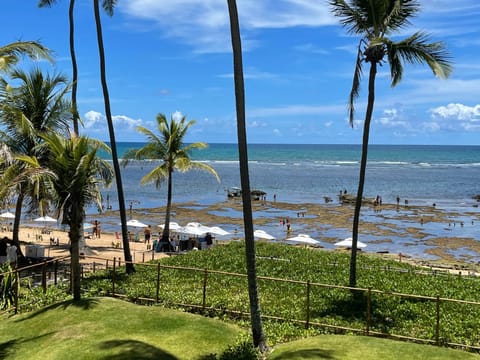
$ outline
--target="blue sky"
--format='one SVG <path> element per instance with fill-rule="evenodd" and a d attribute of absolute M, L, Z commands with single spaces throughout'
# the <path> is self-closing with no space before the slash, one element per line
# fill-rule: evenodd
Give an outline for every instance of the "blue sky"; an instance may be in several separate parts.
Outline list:
<path fill-rule="evenodd" d="M 180 113 L 196 121 L 187 137 L 186 141 L 237 142 L 231 48 L 226 0 L 119 0 L 113 18 L 102 15 L 107 67 L 107 76 L 116 131 L 117 141 L 141 141 L 145 139 L 134 130 L 138 124 L 154 129 L 156 115 L 161 112 L 169 116 Z M 357 107 L 355 126 L 351 128 L 347 119 L 347 101 L 353 73 L 358 38 L 350 37 L 331 14 L 326 0 L 238 0 L 244 55 L 248 141 L 253 143 L 361 144 L 367 85 L 363 81 Z M 402 83 L 390 89 L 388 67 L 379 68 L 376 85 L 376 105 L 371 130 L 370 144 L 463 144 L 480 145 L 480 2 L 476 0 L 429 0 L 422 2 L 422 11 L 399 37 L 405 37 L 417 30 L 425 30 L 432 35 L 432 41 L 444 41 L 452 56 L 454 71 L 448 80 L 436 79 L 427 66 L 406 66 Z M 0 36 L 2 44 L 20 40 L 39 40 L 54 51 L 56 58 L 55 71 L 70 75 L 71 71 L 68 43 L 68 0 L 60 0 L 51 8 L 39 9 L 35 0 L 2 0 L 0 19 L 3 29 Z M 108 141 L 100 81 L 95 27 L 91 0 L 76 0 L 76 43 L 79 72 L 79 110 L 85 126 L 83 132 L 93 137 Z"/>

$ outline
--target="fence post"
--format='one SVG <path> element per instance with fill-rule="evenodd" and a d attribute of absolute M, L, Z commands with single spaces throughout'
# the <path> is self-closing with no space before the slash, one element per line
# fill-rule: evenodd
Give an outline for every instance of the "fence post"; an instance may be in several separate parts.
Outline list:
<path fill-rule="evenodd" d="M 437 295 L 436 300 L 436 325 L 435 338 L 436 344 L 438 347 L 439 343 L 440 325 L 440 297 L 441 296 Z"/>
<path fill-rule="evenodd" d="M 55 260 L 54 265 L 54 284 L 57 285 L 58 281 L 58 260 Z"/>
<path fill-rule="evenodd" d="M 42 267 L 42 284 L 43 292 L 46 293 L 47 287 L 46 271 L 46 267 L 47 263 L 45 262 L 43 262 Z"/>
<path fill-rule="evenodd" d="M 307 329 L 309 328 L 310 314 L 310 291 L 311 285 L 310 280 L 307 280 L 306 286 L 307 284 L 306 291 L 306 319 L 305 328 Z"/>
<path fill-rule="evenodd" d="M 109 261 L 107 258 L 106 261 L 105 270 L 108 270 L 109 265 Z"/>
<path fill-rule="evenodd" d="M 95 275 L 96 269 L 96 263 L 97 262 L 93 261 L 93 265 L 92 270 Z"/>
<path fill-rule="evenodd" d="M 206 289 L 207 283 L 208 269 L 206 268 L 204 269 L 203 286 L 203 295 L 202 306 L 202 310 L 203 314 L 205 312 L 206 302 Z"/>
<path fill-rule="evenodd" d="M 113 264 L 112 279 L 112 296 L 115 297 L 115 281 L 116 265 L 116 259 L 114 256 L 113 260 Z"/>
<path fill-rule="evenodd" d="M 367 297 L 367 309 L 366 330 L 366 335 L 368 336 L 371 323 L 371 287 L 368 288 Z"/>
<path fill-rule="evenodd" d="M 159 300 L 160 282 L 160 263 L 158 263 L 157 266 L 157 276 L 156 293 L 156 301 L 158 304 Z"/>
<path fill-rule="evenodd" d="M 142 256 L 142 263 L 146 262 L 145 261 L 145 254 L 143 251 Z"/>

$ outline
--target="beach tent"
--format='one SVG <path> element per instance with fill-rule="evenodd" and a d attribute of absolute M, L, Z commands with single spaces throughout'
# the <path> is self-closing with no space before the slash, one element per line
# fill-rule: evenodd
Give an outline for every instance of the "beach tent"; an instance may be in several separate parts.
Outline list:
<path fill-rule="evenodd" d="M 350 237 L 341 241 L 334 244 L 334 245 L 338 247 L 342 247 L 351 248 L 352 246 L 352 238 Z M 359 249 L 364 248 L 368 245 L 360 241 L 357 241 L 357 248 Z"/>
<path fill-rule="evenodd" d="M 306 245 L 319 246 L 320 244 L 320 242 L 310 237 L 309 235 L 305 234 L 298 234 L 297 236 L 289 238 L 286 239 L 287 242 L 297 244 L 304 244 L 306 247 Z"/>
<path fill-rule="evenodd" d="M 254 237 L 256 238 L 270 240 L 274 240 L 275 238 L 275 237 L 269 234 L 263 230 L 255 230 L 254 233 Z"/>

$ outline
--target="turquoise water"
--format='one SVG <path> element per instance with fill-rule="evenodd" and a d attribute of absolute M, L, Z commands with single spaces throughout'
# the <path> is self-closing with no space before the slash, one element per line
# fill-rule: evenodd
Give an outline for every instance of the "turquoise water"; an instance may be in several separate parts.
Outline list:
<path fill-rule="evenodd" d="M 480 188 L 477 184 L 480 177 L 480 146 L 424 146 L 370 145 L 364 195 L 368 197 L 381 196 L 384 202 L 393 203 L 398 195 L 402 201 L 407 198 L 410 204 L 427 205 L 434 203 L 439 207 L 451 209 L 472 209 L 476 202 L 471 198 L 480 193 Z M 278 200 L 294 203 L 308 202 L 323 203 L 325 195 L 335 199 L 340 190 L 346 190 L 350 193 L 356 193 L 358 181 L 361 145 L 291 145 L 251 144 L 248 149 L 250 180 L 251 187 L 261 189 L 267 192 L 267 199 L 271 199 L 275 193 Z M 237 144 L 210 144 L 207 149 L 192 153 L 192 158 L 209 164 L 217 171 L 221 179 L 220 184 L 209 174 L 196 171 L 174 174 L 174 202 L 192 201 L 203 203 L 211 203 L 225 200 L 225 188 L 240 185 Z M 142 176 L 159 163 L 154 161 L 133 162 L 121 171 L 127 201 L 134 201 L 142 207 L 161 206 L 165 204 L 166 194 L 166 185 L 157 189 L 152 185 L 141 186 L 139 183 Z M 141 147 L 142 143 L 118 143 L 118 152 L 121 156 L 126 149 Z M 103 192 L 109 195 L 113 208 L 119 208 L 115 205 L 116 199 L 115 186 Z"/>

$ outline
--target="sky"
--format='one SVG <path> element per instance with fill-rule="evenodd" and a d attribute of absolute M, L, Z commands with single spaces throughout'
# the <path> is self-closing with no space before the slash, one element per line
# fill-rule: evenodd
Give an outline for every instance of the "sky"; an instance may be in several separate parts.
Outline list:
<path fill-rule="evenodd" d="M 195 120 L 186 137 L 186 142 L 237 143 L 232 55 L 227 4 L 227 0 L 119 0 L 112 18 L 102 12 L 102 18 L 108 85 L 117 141 L 146 141 L 136 129 L 139 125 L 156 131 L 156 116 L 161 113 L 169 117 L 185 116 L 189 120 Z M 237 0 L 242 38 L 245 85 L 247 132 L 248 143 L 334 144 L 361 144 L 366 100 L 368 67 L 361 86 L 353 129 L 348 122 L 348 101 L 359 38 L 348 34 L 331 12 L 327 0 Z M 371 125 L 370 144 L 423 144 L 480 145 L 480 2 L 476 0 L 424 0 L 419 14 L 412 20 L 412 24 L 392 39 L 399 40 L 421 30 L 429 32 L 432 42 L 443 41 L 450 53 L 454 69 L 448 80 L 437 79 L 426 65 L 406 65 L 402 81 L 391 89 L 388 65 L 379 68 L 376 84 L 375 109 Z M 54 51 L 55 64 L 22 62 L 22 69 L 40 66 L 51 73 L 62 73 L 72 77 L 68 37 L 68 0 L 59 0 L 50 8 L 37 8 L 37 0 L 2 0 L 0 45 L 20 40 L 37 40 Z M 76 0 L 75 18 L 76 48 L 79 74 L 78 91 L 79 111 L 84 123 L 81 132 L 95 138 L 109 141 L 99 70 L 98 52 L 92 0 Z"/>

